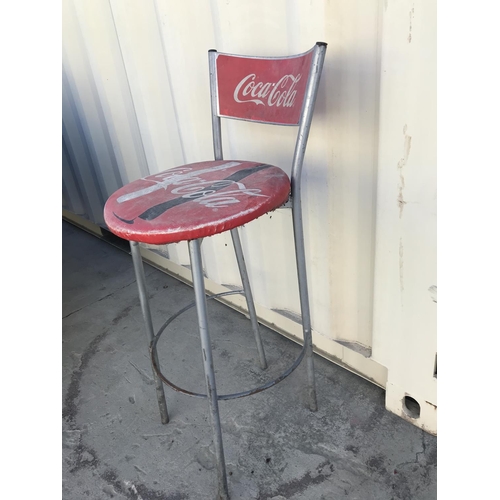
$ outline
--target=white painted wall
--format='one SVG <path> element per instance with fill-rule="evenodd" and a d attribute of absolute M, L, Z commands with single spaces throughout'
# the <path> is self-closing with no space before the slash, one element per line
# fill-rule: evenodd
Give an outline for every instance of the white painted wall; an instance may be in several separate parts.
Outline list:
<path fill-rule="evenodd" d="M 435 418 L 424 411 L 425 400 L 436 405 L 433 372 L 435 352 L 435 305 L 427 289 L 436 284 L 435 199 L 435 101 L 436 13 L 433 1 L 355 0 L 194 1 L 152 0 L 63 0 L 63 208 L 103 226 L 102 209 L 105 200 L 117 187 L 142 176 L 183 164 L 212 158 L 207 50 L 213 48 L 226 52 L 257 55 L 289 55 L 310 49 L 317 40 L 329 43 L 305 162 L 304 181 L 305 229 L 314 341 L 321 353 L 385 387 L 394 386 L 398 389 L 388 393 L 388 408 L 401 414 L 401 390 L 420 401 L 423 417 L 411 421 L 435 433 Z M 297 325 L 274 311 L 299 312 L 290 213 L 284 208 L 247 225 L 241 233 L 258 310 L 264 321 L 274 322 L 284 333 L 297 336 Z M 270 162 L 290 172 L 296 129 L 227 120 L 223 122 L 224 157 Z M 238 273 L 227 234 L 204 240 L 203 255 L 208 278 L 213 284 L 239 285 Z M 185 243 L 163 249 L 173 270 L 190 263 Z"/>

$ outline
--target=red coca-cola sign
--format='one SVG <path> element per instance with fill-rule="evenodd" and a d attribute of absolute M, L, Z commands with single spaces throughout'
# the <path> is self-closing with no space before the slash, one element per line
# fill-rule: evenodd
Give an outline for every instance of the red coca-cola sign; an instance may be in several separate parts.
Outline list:
<path fill-rule="evenodd" d="M 218 115 L 255 121 L 280 124 L 296 125 L 299 121 L 307 84 L 313 51 L 310 51 L 302 55 L 280 59 L 276 58 L 258 58 L 242 57 L 224 54 L 217 54 L 216 67 L 217 67 Z"/>

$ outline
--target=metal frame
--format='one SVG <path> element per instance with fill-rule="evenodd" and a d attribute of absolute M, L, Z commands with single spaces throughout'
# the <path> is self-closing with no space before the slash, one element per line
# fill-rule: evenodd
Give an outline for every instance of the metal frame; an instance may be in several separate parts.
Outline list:
<path fill-rule="evenodd" d="M 153 367 L 157 375 L 160 379 L 174 390 L 189 396 L 206 399 L 208 394 L 196 393 L 182 388 L 178 386 L 165 377 L 160 368 L 158 363 L 157 350 L 157 345 L 162 334 L 171 323 L 182 314 L 197 305 L 195 300 L 173 315 L 163 324 L 154 338 L 150 345 L 150 350 Z M 299 366 L 305 355 L 306 351 L 306 346 L 304 345 L 301 350 L 300 354 L 292 365 L 278 377 L 256 388 L 236 393 L 217 396 L 218 400 L 227 400 L 236 399 L 259 393 L 279 383 L 287 377 Z M 244 294 L 245 290 L 234 290 L 232 291 L 224 292 L 206 297 L 207 301 L 225 296 L 237 294 Z"/>
<path fill-rule="evenodd" d="M 263 370 L 267 368 L 267 363 L 258 325 L 258 322 L 252 293 L 243 252 L 239 235 L 238 228 L 231 230 L 231 234 L 239 269 L 250 317 L 259 356 L 260 365 Z"/>
<path fill-rule="evenodd" d="M 202 239 L 192 240 L 188 242 L 195 296 L 195 301 L 187 306 L 167 320 L 156 335 L 154 335 L 145 282 L 142 260 L 138 243 L 131 240 L 130 244 L 137 281 L 142 311 L 146 327 L 162 424 L 166 424 L 169 420 L 163 387 L 163 381 L 175 390 L 194 397 L 206 398 L 209 404 L 218 474 L 218 500 L 229 500 L 229 496 L 218 401 L 240 398 L 260 392 L 273 386 L 282 381 L 296 369 L 305 357 L 307 369 L 307 388 L 310 410 L 317 411 L 317 404 L 314 371 L 312 338 L 306 266 L 301 198 L 301 176 L 306 147 L 326 49 L 326 43 L 318 42 L 312 50 L 314 51 L 298 127 L 298 131 L 292 164 L 291 188 L 293 228 L 304 341 L 301 353 L 290 368 L 277 378 L 257 388 L 237 393 L 218 396 L 217 392 L 207 314 L 207 298 L 205 292 L 201 248 Z M 207 394 L 199 394 L 182 389 L 171 382 L 161 373 L 157 352 L 157 344 L 161 335 L 169 324 L 181 314 L 196 305 L 207 390 Z M 231 231 L 232 240 L 244 290 L 226 292 L 209 297 L 211 299 L 227 295 L 241 293 L 245 294 L 253 331 L 257 346 L 261 368 L 266 369 L 267 365 L 249 280 L 237 227 Z M 211 50 L 209 54 L 209 62 L 214 159 L 223 160 L 221 121 L 218 112 L 217 78 L 216 65 L 217 51 Z M 256 59 L 289 59 L 297 56 L 279 58 L 253 58 Z"/>
<path fill-rule="evenodd" d="M 318 42 L 312 50 L 314 51 L 307 83 L 306 91 L 298 126 L 299 126 L 292 163 L 291 186 L 292 212 L 294 239 L 301 311 L 304 342 L 306 350 L 306 359 L 308 383 L 307 391 L 311 411 L 317 411 L 317 401 L 314 372 L 312 336 L 306 266 L 301 198 L 301 177 L 304 158 L 317 94 L 326 51 L 326 43 Z M 218 113 L 218 93 L 216 63 L 218 52 L 214 50 L 209 50 L 209 63 L 212 121 L 214 156 L 215 160 L 223 160 L 221 125 L 221 117 Z M 241 256 L 235 246 L 237 258 L 241 273 L 241 265 L 240 260 Z M 289 59 L 298 56 L 290 56 L 281 58 L 259 58 L 262 59 Z M 250 285 L 243 284 L 245 289 L 250 290 Z"/>
<path fill-rule="evenodd" d="M 304 158 L 317 94 L 326 51 L 326 43 L 317 43 L 311 66 L 306 94 L 301 115 L 292 166 L 291 184 L 292 212 L 296 258 L 299 286 L 299 290 L 304 340 L 304 344 L 307 344 L 306 357 L 308 380 L 308 387 L 309 403 L 311 411 L 317 411 L 317 401 L 314 372 L 312 336 L 305 254 L 304 237 L 301 198 L 301 177 Z"/>

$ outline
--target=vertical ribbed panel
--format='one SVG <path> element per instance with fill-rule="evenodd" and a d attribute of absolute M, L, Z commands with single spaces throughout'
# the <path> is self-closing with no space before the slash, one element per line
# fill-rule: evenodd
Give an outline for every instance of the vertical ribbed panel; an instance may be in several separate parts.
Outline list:
<path fill-rule="evenodd" d="M 87 0 L 74 2 L 88 57 L 90 68 L 95 85 L 97 97 L 105 124 L 105 132 L 109 135 L 111 146 L 122 184 L 129 182 L 140 176 L 146 176 L 149 172 L 134 104 L 131 93 L 120 45 L 110 4 L 107 0 Z M 72 63 L 79 64 L 73 58 Z"/>
<path fill-rule="evenodd" d="M 102 225 L 102 202 L 117 187 L 136 178 L 186 163 L 212 158 L 207 50 L 213 48 L 223 51 L 253 55 L 289 55 L 307 50 L 318 40 L 325 40 L 329 45 L 304 168 L 304 206 L 313 328 L 324 336 L 371 346 L 374 209 L 378 91 L 378 3 L 306 1 L 202 2 L 64 0 L 64 68 L 68 76 L 67 99 L 73 101 L 70 144 L 80 134 L 81 147 L 75 158 L 80 170 L 91 171 L 79 186 L 88 205 L 88 218 Z M 244 227 L 241 234 L 257 302 L 267 308 L 299 312 L 299 307 L 293 249 L 290 210 L 284 209 Z M 224 157 L 269 162 L 280 166 L 290 174 L 296 128 L 223 120 Z M 236 284 L 240 283 L 229 234 L 206 239 L 202 247 L 207 276 L 219 283 Z M 169 245 L 168 257 L 178 264 L 189 264 L 186 244 Z M 66 199 L 75 197 L 67 189 Z"/>

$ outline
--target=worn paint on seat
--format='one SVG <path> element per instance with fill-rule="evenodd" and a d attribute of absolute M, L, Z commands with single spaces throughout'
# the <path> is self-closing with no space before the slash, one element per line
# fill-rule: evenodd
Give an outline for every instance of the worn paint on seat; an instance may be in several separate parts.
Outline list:
<path fill-rule="evenodd" d="M 110 230 L 117 235 L 127 240 L 155 244 L 164 244 L 206 237 L 238 227 L 282 205 L 287 201 L 290 191 L 290 181 L 286 173 L 278 167 L 263 163 L 244 161 L 229 161 L 208 161 L 184 165 L 134 181 L 115 192 L 108 200 L 104 209 L 104 218 Z"/>

